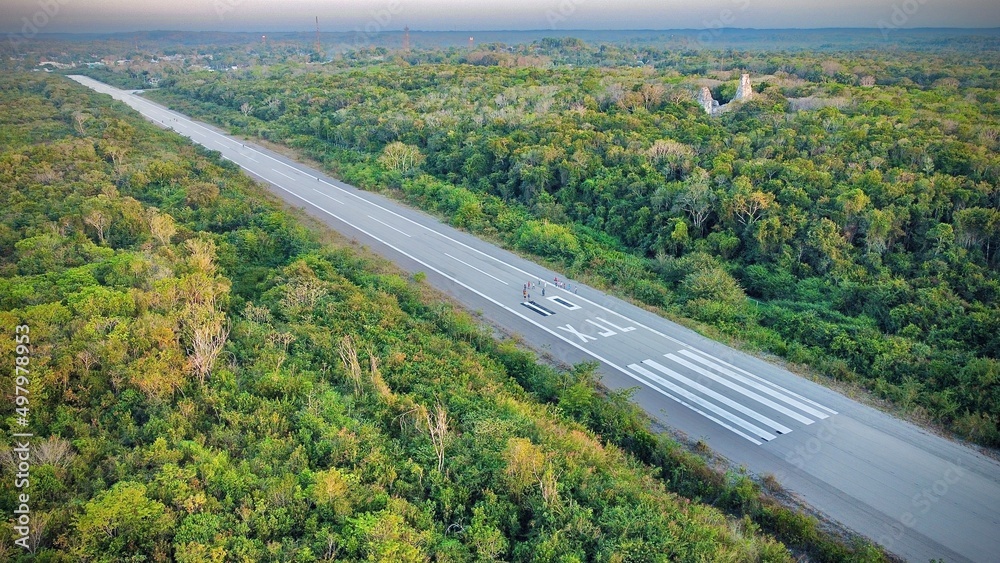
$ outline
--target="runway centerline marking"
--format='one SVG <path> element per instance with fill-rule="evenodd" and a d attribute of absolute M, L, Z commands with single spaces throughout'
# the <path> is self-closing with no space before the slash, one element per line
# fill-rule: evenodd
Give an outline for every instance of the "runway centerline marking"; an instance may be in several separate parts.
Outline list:
<path fill-rule="evenodd" d="M 320 195 L 328 198 L 342 205 L 345 205 L 343 201 L 337 199 L 323 192 L 317 188 L 313 188 L 313 192 L 314 191 Z"/>
<path fill-rule="evenodd" d="M 504 284 L 505 285 L 509 285 L 507 282 L 464 261 L 448 253 L 444 253 L 444 255 L 465 265 L 491 278 Z"/>
<path fill-rule="evenodd" d="M 297 179 L 287 175 L 273 168 L 271 170 L 280 175 L 288 179 L 293 181 L 297 181 Z"/>
<path fill-rule="evenodd" d="M 411 235 L 375 217 L 371 215 L 368 215 L 369 218 L 397 232 L 409 238 L 411 237 Z"/>

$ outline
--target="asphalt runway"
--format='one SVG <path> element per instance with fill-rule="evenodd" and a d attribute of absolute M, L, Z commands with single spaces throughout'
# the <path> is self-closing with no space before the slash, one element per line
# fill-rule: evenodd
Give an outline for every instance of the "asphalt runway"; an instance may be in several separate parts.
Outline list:
<path fill-rule="evenodd" d="M 412 272 L 424 271 L 429 282 L 512 333 L 520 334 L 528 344 L 568 363 L 599 360 L 604 384 L 612 389 L 637 388 L 633 400 L 661 422 L 707 443 L 717 453 L 759 475 L 774 474 L 785 488 L 826 516 L 868 537 L 910 561 L 1000 561 L 1000 464 L 964 446 L 929 433 L 776 366 L 713 341 L 680 326 L 455 229 L 426 214 L 370 192 L 364 192 L 267 149 L 239 139 L 133 94 L 84 77 L 74 75 L 71 79 L 128 104 L 150 120 L 219 153 L 271 187 L 277 195 Z"/>

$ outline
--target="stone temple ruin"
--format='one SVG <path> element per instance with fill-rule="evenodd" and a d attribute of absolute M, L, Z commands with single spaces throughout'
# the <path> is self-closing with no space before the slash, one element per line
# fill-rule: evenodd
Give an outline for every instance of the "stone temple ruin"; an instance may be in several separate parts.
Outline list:
<path fill-rule="evenodd" d="M 698 104 L 710 115 L 716 115 L 733 108 L 735 102 L 741 102 L 750 100 L 754 96 L 749 74 L 742 74 L 739 87 L 732 101 L 728 104 L 720 105 L 718 101 L 713 98 L 709 87 L 702 87 L 699 93 L 697 100 Z"/>
<path fill-rule="evenodd" d="M 734 98 L 737 101 L 746 101 L 751 99 L 753 95 L 753 92 L 749 74 L 742 74 L 740 84 Z"/>

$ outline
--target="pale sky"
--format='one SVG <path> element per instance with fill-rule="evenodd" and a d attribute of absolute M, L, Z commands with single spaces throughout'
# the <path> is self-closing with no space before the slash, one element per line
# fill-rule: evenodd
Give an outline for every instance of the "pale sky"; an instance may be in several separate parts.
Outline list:
<path fill-rule="evenodd" d="M 747 28 L 898 27 L 1000 27 L 1000 2 L 994 0 L 487 0 L 51 0 L 0 0 L 0 33 L 104 32 L 145 30 L 308 31 L 314 29 L 314 17 L 319 16 L 321 31 L 397 31 L 407 25 L 413 30 L 676 29 Z"/>

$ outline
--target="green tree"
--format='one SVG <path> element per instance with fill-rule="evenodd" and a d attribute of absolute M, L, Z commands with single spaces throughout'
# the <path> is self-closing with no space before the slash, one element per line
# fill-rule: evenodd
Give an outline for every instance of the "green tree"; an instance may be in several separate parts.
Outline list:
<path fill-rule="evenodd" d="M 675 207 L 689 216 L 694 227 L 699 235 L 703 235 L 706 222 L 713 211 L 713 205 L 717 198 L 710 186 L 708 173 L 698 167 L 684 183 L 681 190 L 675 199 Z"/>
<path fill-rule="evenodd" d="M 407 174 L 412 172 L 420 167 L 425 159 L 418 147 L 395 141 L 385 146 L 378 160 L 385 168 Z"/>
<path fill-rule="evenodd" d="M 572 258 L 579 254 L 581 246 L 576 236 L 565 226 L 542 221 L 535 221 L 531 220 L 524 223 L 517 233 L 518 246 L 528 251 L 534 252 L 543 256 L 554 255 Z"/>
<path fill-rule="evenodd" d="M 93 561 L 137 561 L 152 558 L 155 553 L 165 554 L 163 543 L 173 525 L 172 516 L 163 504 L 146 496 L 146 487 L 139 483 L 123 480 L 84 505 L 83 513 L 75 520 L 79 543 L 76 549 L 79 556 Z"/>

